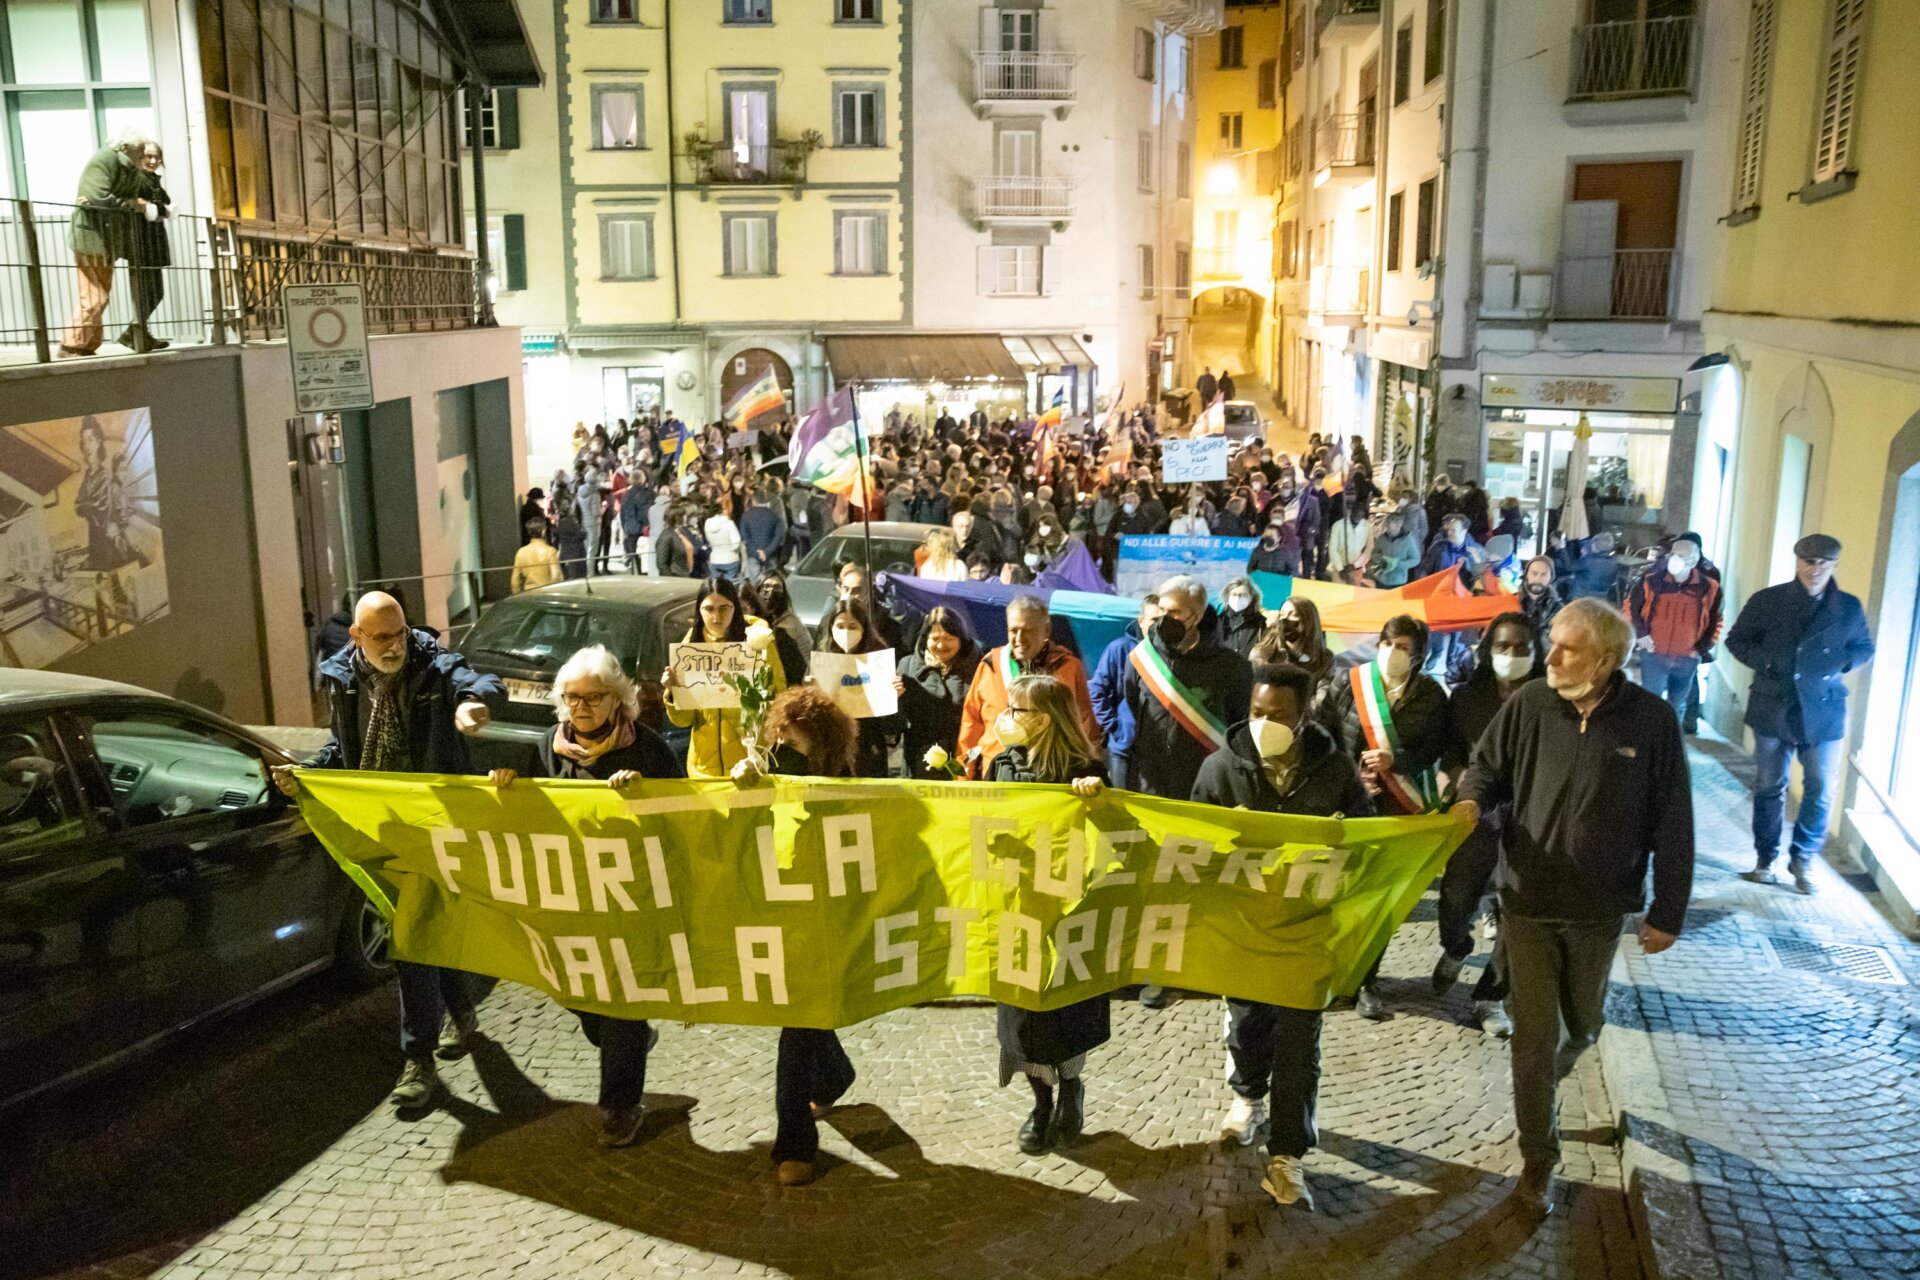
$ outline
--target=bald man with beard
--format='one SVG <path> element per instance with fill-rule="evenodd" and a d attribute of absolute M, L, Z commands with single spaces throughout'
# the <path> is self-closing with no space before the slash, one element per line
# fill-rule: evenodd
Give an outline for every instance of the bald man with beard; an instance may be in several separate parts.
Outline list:
<path fill-rule="evenodd" d="M 354 607 L 349 644 L 321 660 L 318 670 L 331 710 L 332 737 L 304 767 L 447 774 L 474 773 L 465 739 L 479 733 L 507 700 L 501 678 L 474 671 L 460 654 L 440 649 L 433 632 L 409 628 L 400 602 L 383 591 L 365 593 Z M 435 1055 L 450 1059 L 465 1055 L 477 1022 L 470 976 L 457 970 L 396 960 L 401 1014 L 401 1048 L 408 1061 L 390 1099 L 398 1110 L 418 1109 L 430 1104 L 437 1086 Z M 298 791 L 293 765 L 275 768 L 275 783 L 289 796 Z"/>

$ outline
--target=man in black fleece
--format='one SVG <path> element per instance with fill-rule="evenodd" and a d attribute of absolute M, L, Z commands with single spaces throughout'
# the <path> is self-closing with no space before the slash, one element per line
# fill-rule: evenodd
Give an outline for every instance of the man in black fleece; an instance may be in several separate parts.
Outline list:
<path fill-rule="evenodd" d="M 1555 1112 L 1556 1084 L 1601 1031 L 1609 973 L 1625 918 L 1643 907 L 1649 860 L 1653 870 L 1653 901 L 1635 927 L 1648 955 L 1670 948 L 1683 926 L 1693 876 L 1694 834 L 1688 765 L 1677 719 L 1662 698 L 1627 681 L 1621 671 L 1633 645 L 1632 627 L 1619 609 L 1597 598 L 1569 602 L 1551 626 L 1546 681 L 1530 683 L 1505 701 L 1476 747 L 1459 792 L 1466 804 L 1511 804 L 1498 878 L 1509 973 L 1514 1107 L 1524 1167 L 1515 1195 L 1526 1209 L 1543 1216 L 1554 1208 L 1553 1170 L 1559 1154 Z"/>
<path fill-rule="evenodd" d="M 1273 813 L 1357 817 L 1374 816 L 1374 805 L 1353 763 L 1324 728 L 1307 720 L 1315 681 L 1299 666 L 1262 666 L 1254 669 L 1249 719 L 1229 728 L 1226 747 L 1209 756 L 1200 769 L 1191 797 L 1195 802 Z M 1249 1146 L 1268 1117 L 1267 1099 L 1270 1087 L 1273 1100 L 1265 1188 L 1278 1204 L 1312 1206 L 1302 1161 L 1314 1143 L 1322 1011 L 1276 1006 L 1228 997 L 1228 1043 L 1235 1100 L 1222 1127 L 1223 1136 Z"/>

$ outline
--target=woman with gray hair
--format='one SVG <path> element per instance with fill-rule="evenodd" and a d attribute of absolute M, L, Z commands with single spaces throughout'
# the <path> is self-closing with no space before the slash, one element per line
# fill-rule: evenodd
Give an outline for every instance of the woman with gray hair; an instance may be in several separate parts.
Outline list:
<path fill-rule="evenodd" d="M 563 664 L 552 685 L 558 725 L 539 746 L 540 777 L 596 779 L 618 789 L 639 778 L 680 778 L 686 775 L 679 758 L 656 733 L 638 722 L 638 689 L 609 650 L 596 644 L 577 651 Z M 646 1021 L 574 1010 L 589 1040 L 600 1049 L 600 1145 L 625 1148 L 637 1139 L 642 1123 L 647 1055 L 658 1037 Z M 491 771 L 491 782 L 503 788 L 517 780 L 515 770 L 503 768 Z"/>

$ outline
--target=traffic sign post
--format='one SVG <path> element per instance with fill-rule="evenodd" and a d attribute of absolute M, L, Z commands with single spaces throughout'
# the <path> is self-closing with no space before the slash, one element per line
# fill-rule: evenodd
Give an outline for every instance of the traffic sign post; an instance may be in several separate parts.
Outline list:
<path fill-rule="evenodd" d="M 284 285 L 283 303 L 293 375 L 296 413 L 310 413 L 371 408 L 374 404 L 363 287 L 358 284 Z"/>

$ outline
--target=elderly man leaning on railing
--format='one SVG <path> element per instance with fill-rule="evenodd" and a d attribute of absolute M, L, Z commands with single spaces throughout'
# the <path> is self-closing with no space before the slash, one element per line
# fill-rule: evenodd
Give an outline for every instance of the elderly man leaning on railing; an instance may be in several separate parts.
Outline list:
<path fill-rule="evenodd" d="M 164 232 L 149 238 L 145 226 L 164 217 L 167 200 L 156 175 L 162 161 L 159 144 L 132 128 L 90 158 L 81 174 L 69 236 L 78 274 L 78 302 L 59 350 L 63 357 L 94 355 L 103 340 L 102 317 L 109 305 L 114 261 L 125 256 L 131 265 L 136 319 L 120 337 L 138 352 L 153 348 L 144 323 L 160 300 L 159 263 L 147 263 L 152 239 L 159 242 L 161 255 L 165 255 Z"/>

